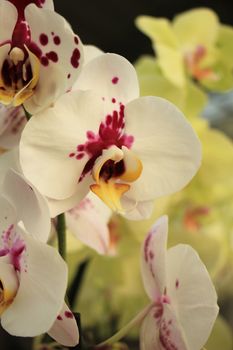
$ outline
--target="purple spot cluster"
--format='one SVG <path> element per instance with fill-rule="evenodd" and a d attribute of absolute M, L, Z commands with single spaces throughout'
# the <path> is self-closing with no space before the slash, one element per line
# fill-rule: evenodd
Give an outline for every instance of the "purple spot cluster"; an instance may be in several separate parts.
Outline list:
<path fill-rule="evenodd" d="M 80 182 L 84 177 L 85 175 L 91 171 L 94 164 L 97 158 L 101 155 L 103 150 L 108 148 L 114 145 L 121 149 L 124 146 L 130 149 L 134 141 L 134 137 L 131 135 L 127 135 L 124 130 L 125 126 L 124 109 L 124 105 L 120 103 L 118 111 L 116 110 L 106 116 L 104 121 L 100 123 L 98 134 L 90 130 L 86 132 L 87 141 L 85 143 L 77 145 L 75 152 L 68 153 L 70 158 L 75 158 L 79 160 L 86 156 L 89 158 L 84 168 L 81 176 L 79 180 Z"/>
<path fill-rule="evenodd" d="M 179 350 L 179 349 L 172 338 L 172 328 L 171 330 L 172 321 L 171 319 L 169 320 L 164 319 L 161 321 L 160 328 L 159 338 L 162 345 L 165 350 Z"/>
<path fill-rule="evenodd" d="M 0 250 L 0 256 L 4 256 L 9 255 L 10 260 L 12 265 L 14 266 L 15 270 L 20 272 L 22 267 L 22 263 L 23 253 L 25 252 L 26 248 L 25 242 L 20 238 L 14 230 L 14 224 L 10 225 L 6 231 L 3 231 L 1 238 L 3 247 Z M 24 260 L 25 265 L 24 268 L 25 273 L 27 270 L 27 266 Z"/>

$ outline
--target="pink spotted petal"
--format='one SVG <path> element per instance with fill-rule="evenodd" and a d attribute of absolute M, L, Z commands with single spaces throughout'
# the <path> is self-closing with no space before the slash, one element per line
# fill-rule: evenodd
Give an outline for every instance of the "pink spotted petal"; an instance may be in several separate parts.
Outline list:
<path fill-rule="evenodd" d="M 64 346 L 68 346 L 71 347 L 76 346 L 79 342 L 79 330 L 75 319 L 73 314 L 65 303 L 64 303 L 63 307 L 58 316 L 52 327 L 49 331 L 48 333 L 55 341 Z"/>
<path fill-rule="evenodd" d="M 110 235 L 109 231 L 108 224 L 111 214 L 111 210 L 96 196 L 91 193 L 83 199 L 78 205 L 70 210 L 66 214 L 66 218 L 67 226 L 70 232 L 74 234 L 74 236 L 85 244 L 96 250 L 100 254 L 108 254 L 110 247 Z"/>
<path fill-rule="evenodd" d="M 7 108 L 1 105 L 0 112 L 0 147 L 2 147 L 6 149 L 11 149 L 17 146 L 18 146 L 22 131 L 27 122 L 25 116 L 25 114 L 22 108 L 22 107 L 11 108 Z"/>
<path fill-rule="evenodd" d="M 154 349 L 163 350 L 159 348 L 159 330 L 156 319 L 154 317 L 154 310 L 152 309 L 145 318 L 142 323 L 140 331 L 140 350 L 156 350 Z"/>
<path fill-rule="evenodd" d="M 157 221 L 151 229 L 145 239 L 142 247 L 141 256 L 141 267 L 142 277 L 145 289 L 150 299 L 154 301 L 162 295 L 167 293 L 165 292 L 166 285 L 166 249 L 168 229 L 168 218 L 164 216 L 157 220 Z"/>
<path fill-rule="evenodd" d="M 107 119 L 108 112 L 105 108 L 105 103 L 102 101 L 101 96 L 89 91 L 75 91 L 64 95 L 55 103 L 54 107 L 50 108 L 30 119 L 25 128 L 22 134 L 20 145 L 20 160 L 23 171 L 25 175 L 40 191 L 44 195 L 52 199 L 66 199 L 73 196 L 81 190 L 83 197 L 89 192 L 89 187 L 92 180 L 90 173 L 95 160 L 102 150 L 102 144 L 100 141 L 100 126 L 102 125 L 104 132 L 107 128 L 100 123 Z M 92 165 L 83 177 L 84 167 L 91 158 L 93 158 Z M 93 153 L 97 154 L 96 158 L 91 157 Z M 112 126 L 110 137 L 114 133 Z M 43 176 L 40 176 L 41 170 L 43 168 Z"/>
<path fill-rule="evenodd" d="M 178 318 L 187 338 L 187 343 L 190 350 L 197 350 L 202 348 L 205 344 L 209 336 L 218 313 L 217 297 L 215 289 L 206 268 L 200 259 L 196 251 L 191 246 L 180 244 L 169 249 L 167 254 L 168 278 L 168 289 L 171 302 L 176 312 Z"/>
<path fill-rule="evenodd" d="M 25 104 L 26 109 L 33 114 L 49 106 L 60 96 L 70 89 L 77 79 L 82 65 L 83 57 L 83 51 L 81 42 L 77 35 L 74 34 L 70 26 L 63 17 L 56 13 L 46 9 L 40 9 L 34 5 L 29 5 L 25 11 L 25 16 L 30 28 L 31 32 L 32 41 L 38 46 L 41 51 L 41 55 L 40 59 L 41 63 L 40 72 L 40 77 L 34 94 Z"/>
<path fill-rule="evenodd" d="M 120 102 L 124 104 L 138 97 L 139 95 L 139 87 L 136 72 L 134 68 L 124 57 L 114 54 L 102 54 L 95 58 L 85 65 L 83 69 L 79 79 L 77 85 L 80 89 L 85 90 L 91 89 L 99 93 L 108 101 L 117 101 L 112 104 L 117 103 L 121 103 Z"/>
<path fill-rule="evenodd" d="M 17 230 L 19 237 L 25 244 L 25 248 L 20 260 L 19 285 L 17 294 L 12 303 L 1 316 L 1 322 L 4 329 L 12 335 L 19 336 L 36 336 L 48 331 L 52 326 L 63 305 L 67 282 L 68 273 L 66 264 L 57 251 L 57 250 L 27 234 L 23 230 L 18 227 Z"/>
<path fill-rule="evenodd" d="M 140 338 L 140 349 L 143 350 L 156 350 L 154 349 L 163 350 L 189 350 L 189 347 L 187 346 L 185 336 L 172 308 L 169 304 L 164 304 L 161 313 L 160 317 L 156 308 L 152 308 L 148 314 L 145 318 L 141 327 Z"/>

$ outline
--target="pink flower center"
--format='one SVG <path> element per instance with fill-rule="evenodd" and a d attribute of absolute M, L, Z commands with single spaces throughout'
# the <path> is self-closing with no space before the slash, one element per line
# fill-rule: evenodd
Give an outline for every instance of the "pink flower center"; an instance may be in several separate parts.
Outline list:
<path fill-rule="evenodd" d="M 16 271 L 21 271 L 21 262 L 24 251 L 25 253 L 26 247 L 25 242 L 20 238 L 14 230 L 14 226 L 12 223 L 7 230 L 3 232 L 2 237 L 2 243 L 3 247 L 1 248 L 0 249 L 0 257 L 9 255 L 10 261 L 10 262 L 14 267 Z"/>
<path fill-rule="evenodd" d="M 76 151 L 69 154 L 69 157 L 73 158 L 74 157 L 78 160 L 82 159 L 86 155 L 89 159 L 86 164 L 79 180 L 80 181 L 91 171 L 97 158 L 101 155 L 103 150 L 108 148 L 114 145 L 121 149 L 124 146 L 130 149 L 134 141 L 134 137 L 126 134 L 124 130 L 125 126 L 124 113 L 124 105 L 120 104 L 120 111 L 114 110 L 112 114 L 108 114 L 105 118 L 105 120 L 100 124 L 99 128 L 98 133 L 91 131 L 87 131 L 86 135 L 88 140 L 84 143 L 77 146 Z M 116 177 L 121 175 L 124 171 L 124 165 L 123 160 L 115 164 L 112 160 L 108 160 L 101 170 L 100 176 L 107 180 L 112 177 Z"/>
<path fill-rule="evenodd" d="M 214 73 L 212 69 L 208 68 L 204 68 L 200 66 L 204 58 L 206 57 L 207 53 L 207 49 L 202 45 L 198 45 L 193 52 L 187 53 L 185 56 L 185 62 L 188 69 L 191 74 L 195 79 L 200 80 L 205 78 L 209 78 L 214 77 Z"/>

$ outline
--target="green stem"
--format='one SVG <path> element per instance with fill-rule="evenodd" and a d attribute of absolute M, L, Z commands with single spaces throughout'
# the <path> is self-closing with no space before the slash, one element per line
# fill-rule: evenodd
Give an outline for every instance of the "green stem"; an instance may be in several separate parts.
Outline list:
<path fill-rule="evenodd" d="M 151 308 L 154 305 L 152 304 L 151 304 L 145 308 L 132 320 L 125 326 L 119 331 L 114 335 L 105 341 L 97 345 L 96 348 L 100 348 L 107 345 L 111 345 L 117 342 L 127 335 L 133 327 L 134 327 L 140 324 L 148 313 Z"/>
<path fill-rule="evenodd" d="M 25 116 L 27 120 L 31 120 L 29 119 L 33 116 L 25 109 L 24 105 L 23 107 L 25 114 Z"/>
<path fill-rule="evenodd" d="M 66 259 L 66 228 L 65 217 L 65 213 L 58 215 L 57 220 L 57 229 L 58 245 L 58 249 L 60 254 L 65 261 Z"/>

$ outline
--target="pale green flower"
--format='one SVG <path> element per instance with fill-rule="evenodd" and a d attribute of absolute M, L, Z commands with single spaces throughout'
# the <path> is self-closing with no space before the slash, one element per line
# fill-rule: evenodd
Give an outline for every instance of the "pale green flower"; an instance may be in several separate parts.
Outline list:
<path fill-rule="evenodd" d="M 165 77 L 176 86 L 183 87 L 190 78 L 196 81 L 201 85 L 209 90 L 216 91 L 224 91 L 230 89 L 233 85 L 232 69 L 233 65 L 232 55 L 233 51 L 233 31 L 232 27 L 220 24 L 218 17 L 212 10 L 205 8 L 198 8 L 183 13 L 176 16 L 172 22 L 165 18 L 156 18 L 148 16 L 139 16 L 136 21 L 137 27 L 151 39 L 158 58 L 158 63 Z"/>

